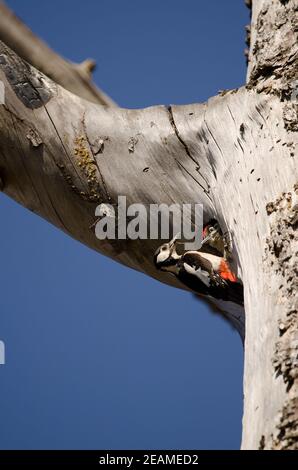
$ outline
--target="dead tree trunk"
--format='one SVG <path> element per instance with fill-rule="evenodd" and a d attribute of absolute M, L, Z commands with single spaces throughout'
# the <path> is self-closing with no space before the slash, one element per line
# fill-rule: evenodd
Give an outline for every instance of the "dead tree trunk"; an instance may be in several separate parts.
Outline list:
<path fill-rule="evenodd" d="M 298 305 L 297 290 L 298 244 L 297 228 L 298 216 L 297 155 L 298 107 L 298 0 L 259 0 L 252 3 L 251 45 L 246 88 L 253 89 L 270 100 L 268 111 L 256 107 L 262 120 L 261 127 L 255 150 L 255 157 L 264 162 L 262 175 L 251 174 L 264 180 L 259 196 L 251 192 L 251 203 L 255 207 L 254 230 L 248 233 L 246 249 L 254 263 L 247 261 L 250 265 L 246 286 L 246 342 L 244 388 L 243 448 L 278 449 L 298 449 L 298 342 L 297 317 Z M 276 96 L 278 100 L 278 114 L 271 102 Z M 280 133 L 281 127 L 286 136 L 282 138 Z M 284 154 L 280 147 L 286 149 Z M 250 184 L 250 192 L 254 187 Z"/>
<path fill-rule="evenodd" d="M 207 103 L 167 107 L 159 106 L 141 110 L 130 110 L 96 105 L 70 93 L 27 64 L 4 44 L 0 43 L 0 78 L 5 85 L 5 104 L 0 107 L 0 170 L 3 192 L 90 247 L 122 263 L 167 283 L 173 283 L 168 274 L 156 271 L 151 258 L 160 240 L 132 240 L 99 241 L 94 235 L 95 208 L 100 202 L 115 203 L 118 195 L 126 195 L 128 203 L 204 203 L 204 220 L 215 217 L 232 236 L 234 267 L 244 284 L 246 321 L 243 436 L 242 449 L 297 449 L 297 357 L 298 347 L 297 316 L 297 267 L 298 243 L 296 230 L 298 217 L 297 138 L 298 123 L 296 98 L 298 50 L 298 0 L 255 0 L 253 4 L 251 35 L 252 42 L 247 85 L 212 98 Z M 242 313 L 226 312 L 241 331 Z"/>

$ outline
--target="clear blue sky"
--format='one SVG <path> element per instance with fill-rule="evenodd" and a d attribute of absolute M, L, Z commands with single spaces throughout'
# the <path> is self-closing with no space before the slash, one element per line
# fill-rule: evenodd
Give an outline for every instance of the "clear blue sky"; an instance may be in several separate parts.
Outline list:
<path fill-rule="evenodd" d="M 0 449 L 70 448 L 218 449 L 239 449 L 241 433 L 243 352 L 240 339 L 225 322 L 189 294 L 166 286 L 104 258 L 73 240 L 4 196 L 0 195 L 1 230 L 0 235 L 1 256 L 0 339 L 5 342 L 7 364 L 0 367 Z M 250 19 L 243 0 L 210 0 L 206 2 L 195 0 L 126 0 L 63 0 L 59 2 L 8 0 L 9 4 L 28 25 L 62 55 L 77 62 L 92 56 L 98 65 L 94 80 L 122 106 L 135 108 L 158 104 L 178 104 L 204 101 L 221 89 L 238 87 L 245 81 L 244 27 Z"/>

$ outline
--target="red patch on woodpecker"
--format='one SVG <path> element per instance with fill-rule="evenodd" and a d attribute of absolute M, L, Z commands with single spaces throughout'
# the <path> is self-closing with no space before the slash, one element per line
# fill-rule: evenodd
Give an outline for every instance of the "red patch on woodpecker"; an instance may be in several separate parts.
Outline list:
<path fill-rule="evenodd" d="M 203 229 L 203 237 L 204 239 L 207 235 L 207 231 L 209 227 L 207 224 Z"/>
<path fill-rule="evenodd" d="M 220 275 L 222 279 L 228 280 L 232 282 L 237 282 L 237 278 L 234 273 L 230 270 L 230 268 L 228 264 L 225 260 L 222 260 L 220 264 L 219 275 Z"/>

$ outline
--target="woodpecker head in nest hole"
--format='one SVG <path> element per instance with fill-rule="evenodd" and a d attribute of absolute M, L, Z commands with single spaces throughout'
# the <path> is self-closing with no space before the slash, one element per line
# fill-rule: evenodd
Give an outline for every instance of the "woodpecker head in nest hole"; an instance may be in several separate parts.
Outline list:
<path fill-rule="evenodd" d="M 182 254 L 177 253 L 176 245 L 181 244 L 177 240 L 181 234 L 176 235 L 171 241 L 160 246 L 154 255 L 154 262 L 157 269 L 169 272 L 175 275 L 181 283 L 197 293 L 225 300 L 231 300 L 241 305 L 243 304 L 243 286 L 232 271 L 227 259 L 224 255 L 224 243 L 218 247 L 218 238 L 222 238 L 219 226 L 213 224 L 207 227 L 204 227 L 202 248 L 196 251 L 186 251 Z"/>

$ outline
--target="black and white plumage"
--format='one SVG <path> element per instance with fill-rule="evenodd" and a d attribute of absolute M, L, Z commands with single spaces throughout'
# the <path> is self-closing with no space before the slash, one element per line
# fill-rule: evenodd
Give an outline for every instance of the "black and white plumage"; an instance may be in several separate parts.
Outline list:
<path fill-rule="evenodd" d="M 236 277 L 231 271 L 227 261 L 223 257 L 201 251 L 188 251 L 183 254 L 179 255 L 176 250 L 176 237 L 168 243 L 163 244 L 155 253 L 154 258 L 155 265 L 159 270 L 170 272 L 176 276 L 180 282 L 198 294 L 208 296 L 227 301 L 231 301 L 239 305 L 243 305 L 243 287 Z"/>

